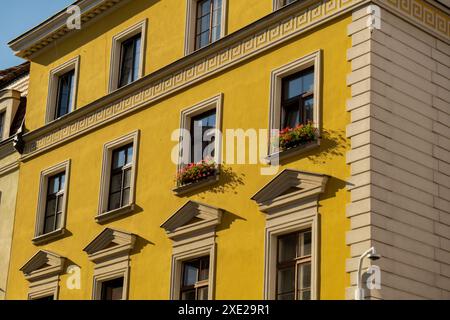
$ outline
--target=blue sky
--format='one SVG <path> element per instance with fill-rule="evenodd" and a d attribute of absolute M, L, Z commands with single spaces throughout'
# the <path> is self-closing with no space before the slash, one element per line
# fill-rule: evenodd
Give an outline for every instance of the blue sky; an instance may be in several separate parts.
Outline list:
<path fill-rule="evenodd" d="M 0 0 L 1 4 L 4 7 L 0 11 L 0 70 L 22 63 L 24 60 L 14 56 L 12 51 L 6 43 L 32 28 L 69 5 L 75 2 L 75 0 Z"/>

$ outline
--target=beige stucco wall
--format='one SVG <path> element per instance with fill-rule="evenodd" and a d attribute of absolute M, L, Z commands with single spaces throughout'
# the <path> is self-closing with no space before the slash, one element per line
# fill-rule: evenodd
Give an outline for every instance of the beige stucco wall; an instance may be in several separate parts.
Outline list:
<path fill-rule="evenodd" d="M 0 175 L 0 300 L 4 300 L 5 293 L 1 290 L 6 290 L 7 277 L 8 271 L 11 245 L 15 211 L 16 199 L 19 173 L 18 168 L 16 168 Z M 18 156 L 17 152 L 0 159 L 0 172 L 5 168 L 17 162 Z"/>
<path fill-rule="evenodd" d="M 371 291 L 371 298 L 394 299 L 450 299 L 450 52 L 449 39 L 438 38 L 401 19 L 384 9 L 381 10 L 381 29 L 370 31 L 367 27 L 367 9 L 353 13 L 353 21 L 348 30 L 353 46 L 348 52 L 348 58 L 352 64 L 352 72 L 347 79 L 352 91 L 352 97 L 347 104 L 347 109 L 351 114 L 352 122 L 347 128 L 347 135 L 351 140 L 352 149 L 347 155 L 347 161 L 351 166 L 352 175 L 350 182 L 352 203 L 346 208 L 352 230 L 347 233 L 347 243 L 350 247 L 352 258 L 347 261 L 347 270 L 351 275 L 352 286 L 356 283 L 357 262 L 360 253 L 374 245 L 383 258 L 375 263 L 382 269 L 381 290 Z M 353 290 L 348 290 L 348 297 L 352 298 Z"/>

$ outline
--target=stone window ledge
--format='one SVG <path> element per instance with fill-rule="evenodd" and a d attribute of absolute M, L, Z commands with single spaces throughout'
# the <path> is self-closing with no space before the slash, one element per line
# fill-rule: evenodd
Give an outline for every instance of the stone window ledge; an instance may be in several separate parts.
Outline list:
<path fill-rule="evenodd" d="M 313 149 L 320 147 L 320 139 L 317 139 L 306 144 L 300 145 L 296 147 L 292 148 L 282 151 L 274 153 L 266 157 L 266 161 L 270 164 L 272 164 L 273 160 L 278 157 L 280 162 L 298 155 L 308 152 Z"/>
<path fill-rule="evenodd" d="M 66 228 L 63 228 L 59 229 L 43 235 L 40 235 L 32 239 L 33 244 L 36 245 L 40 245 L 51 241 L 56 240 L 64 236 L 66 230 L 64 229 Z"/>
<path fill-rule="evenodd" d="M 133 212 L 135 211 L 135 204 L 133 203 L 126 206 L 97 215 L 95 218 L 96 222 L 100 224 L 105 223 L 122 216 Z"/>

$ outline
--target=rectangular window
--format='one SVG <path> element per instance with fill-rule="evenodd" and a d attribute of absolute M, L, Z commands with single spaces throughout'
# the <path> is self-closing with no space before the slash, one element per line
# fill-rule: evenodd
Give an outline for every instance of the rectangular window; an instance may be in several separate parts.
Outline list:
<path fill-rule="evenodd" d="M 137 161 L 139 142 L 139 132 L 138 130 L 109 142 L 104 145 L 99 204 L 98 213 L 95 220 L 100 223 L 134 212 L 135 196 L 135 186 L 136 174 L 135 170 Z"/>
<path fill-rule="evenodd" d="M 72 101 L 73 97 L 73 87 L 75 74 L 75 70 L 72 70 L 58 77 L 58 81 L 57 102 L 56 106 L 55 119 L 57 119 L 71 112 Z"/>
<path fill-rule="evenodd" d="M 80 57 L 77 56 L 51 71 L 49 79 L 49 90 L 47 104 L 46 119 L 46 123 L 48 123 L 58 119 L 68 114 L 76 109 L 77 84 L 78 82 L 78 73 L 80 61 Z"/>
<path fill-rule="evenodd" d="M 311 240 L 311 229 L 278 237 L 277 264 L 277 291 L 276 296 L 277 300 L 311 300 Z"/>
<path fill-rule="evenodd" d="M 112 42 L 109 82 L 109 92 L 112 92 L 120 88 L 130 84 L 144 76 L 145 53 L 147 29 L 147 19 L 146 19 L 124 30 L 113 37 Z"/>
<path fill-rule="evenodd" d="M 216 119 L 216 109 L 213 109 L 206 112 L 191 118 L 191 162 L 196 163 L 202 160 L 205 160 L 206 156 L 204 155 L 210 155 L 213 159 L 215 155 L 214 143 L 215 139 Z M 207 147 L 211 144 L 211 150 Z"/>
<path fill-rule="evenodd" d="M 41 172 L 37 214 L 36 221 L 35 236 L 33 240 L 33 244 L 39 244 L 59 237 L 63 235 L 65 231 L 65 226 L 67 211 L 68 188 L 70 172 L 70 159 L 64 162 L 47 169 Z"/>
<path fill-rule="evenodd" d="M 281 119 L 280 128 L 294 128 L 301 124 L 306 124 L 314 121 L 314 67 L 312 67 L 289 76 L 282 80 Z"/>
<path fill-rule="evenodd" d="M 210 256 L 200 258 L 182 263 L 182 273 L 180 289 L 180 300 L 208 300 L 209 280 L 209 270 Z"/>
<path fill-rule="evenodd" d="M 121 49 L 120 69 L 119 78 L 119 88 L 129 84 L 135 81 L 139 78 L 140 57 L 141 49 L 141 35 L 140 33 L 125 41 L 121 43 Z"/>
<path fill-rule="evenodd" d="M 120 208 L 129 204 L 130 200 L 131 182 L 133 163 L 133 144 L 128 144 L 113 151 L 112 157 L 109 194 L 108 211 L 111 211 Z"/>
<path fill-rule="evenodd" d="M 1 112 L 0 115 L 0 141 L 4 140 L 3 139 L 4 132 L 3 132 L 5 129 L 5 116 L 6 112 Z"/>
<path fill-rule="evenodd" d="M 48 182 L 45 214 L 43 230 L 43 234 L 47 234 L 61 228 L 61 224 L 63 212 L 63 205 L 65 185 L 65 172 L 61 172 L 56 175 L 49 177 Z"/>
<path fill-rule="evenodd" d="M 196 26 L 195 39 L 195 49 L 197 50 L 202 48 L 216 41 L 220 38 L 221 34 L 222 6 L 222 0 L 201 0 L 197 2 Z"/>
<path fill-rule="evenodd" d="M 101 300 L 122 300 L 123 296 L 124 277 L 123 279 L 123 277 L 115 279 L 106 281 L 101 284 Z"/>

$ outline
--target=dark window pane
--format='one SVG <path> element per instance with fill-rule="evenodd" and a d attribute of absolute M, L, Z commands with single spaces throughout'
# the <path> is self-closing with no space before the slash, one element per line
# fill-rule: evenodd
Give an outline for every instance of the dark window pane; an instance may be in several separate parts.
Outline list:
<path fill-rule="evenodd" d="M 113 175 L 112 174 L 110 190 L 111 193 L 115 193 L 120 192 L 120 191 L 122 188 L 122 173 L 120 170 L 120 172 Z"/>
<path fill-rule="evenodd" d="M 198 289 L 198 294 L 197 299 L 200 300 L 208 300 L 208 287 L 203 287 Z"/>
<path fill-rule="evenodd" d="M 190 286 L 195 285 L 196 281 L 197 283 L 198 271 L 198 262 L 197 262 L 193 264 L 185 264 L 184 273 L 184 280 L 183 282 L 184 286 Z"/>
<path fill-rule="evenodd" d="M 298 277 L 299 281 L 298 286 L 299 289 L 305 289 L 310 288 L 311 284 L 311 265 L 310 263 L 306 263 L 298 266 Z"/>
<path fill-rule="evenodd" d="M 197 34 L 200 34 L 204 32 L 208 32 L 210 27 L 210 16 L 209 14 L 207 15 L 202 17 L 197 20 Z"/>
<path fill-rule="evenodd" d="M 278 295 L 277 299 L 280 300 L 294 300 L 295 298 L 295 294 L 293 291 L 292 293 L 282 294 Z"/>
<path fill-rule="evenodd" d="M 123 190 L 122 205 L 123 206 L 129 205 L 130 201 L 130 189 L 128 188 Z"/>
<path fill-rule="evenodd" d="M 110 183 L 109 192 L 110 194 L 108 208 L 110 210 L 114 210 L 129 204 L 130 200 L 131 182 L 132 167 L 130 165 L 133 159 L 133 143 L 119 148 L 113 151 L 112 158 L 111 178 Z"/>
<path fill-rule="evenodd" d="M 52 198 L 47 200 L 46 209 L 46 217 L 54 215 L 56 212 L 56 198 Z"/>
<path fill-rule="evenodd" d="M 215 134 L 214 130 L 216 126 L 216 111 L 214 108 L 213 110 L 206 112 L 191 119 L 191 133 L 192 137 L 191 142 L 191 162 L 195 163 L 204 160 L 204 155 L 206 147 L 214 141 L 213 137 Z M 205 133 L 208 137 L 208 141 L 205 137 Z"/>
<path fill-rule="evenodd" d="M 140 38 L 136 38 L 134 50 L 133 71 L 132 82 L 136 81 L 138 79 L 139 75 L 140 58 L 141 42 L 141 38 L 139 37 Z"/>
<path fill-rule="evenodd" d="M 201 258 L 190 261 L 184 262 L 182 268 L 182 272 L 181 293 L 180 298 L 183 300 L 208 300 L 208 285 L 205 284 L 209 277 L 209 256 Z"/>
<path fill-rule="evenodd" d="M 63 208 L 63 199 L 64 199 L 63 195 L 59 195 L 57 198 L 57 206 L 56 211 L 57 213 L 61 213 Z"/>
<path fill-rule="evenodd" d="M 300 122 L 300 111 L 297 100 L 295 102 L 290 104 L 290 105 L 285 106 L 284 111 L 284 115 L 285 119 L 284 120 L 283 129 L 286 128 L 295 128 Z"/>
<path fill-rule="evenodd" d="M 123 184 L 124 188 L 130 188 L 131 184 L 131 168 L 129 168 L 125 170 L 124 175 L 124 182 Z"/>
<path fill-rule="evenodd" d="M 133 145 L 129 145 L 131 146 L 128 146 L 127 151 L 127 159 L 126 163 L 128 164 L 132 163 L 133 157 Z"/>
<path fill-rule="evenodd" d="M 106 281 L 102 283 L 102 289 L 101 300 L 120 300 L 122 299 L 123 291 L 124 279 L 122 278 Z"/>
<path fill-rule="evenodd" d="M 56 223 L 55 227 L 56 226 L 55 230 L 57 230 L 61 228 L 62 213 L 58 213 L 56 216 Z"/>
<path fill-rule="evenodd" d="M 112 210 L 117 209 L 121 207 L 120 202 L 120 192 L 118 193 L 112 194 L 110 195 L 109 204 L 109 210 Z"/>
<path fill-rule="evenodd" d="M 48 189 L 47 193 L 48 195 L 55 194 L 59 191 L 59 176 L 55 176 L 50 178 L 49 177 L 48 184 Z"/>
<path fill-rule="evenodd" d="M 119 87 L 124 86 L 136 80 L 137 80 L 139 74 L 140 58 L 141 38 L 141 34 L 139 34 L 123 42 L 121 48 L 120 74 L 119 79 Z"/>
<path fill-rule="evenodd" d="M 198 4 L 199 11 L 198 12 L 199 16 L 203 16 L 208 13 L 210 12 L 210 0 L 202 0 L 204 1 L 199 1 Z"/>
<path fill-rule="evenodd" d="M 56 230 L 54 225 L 55 223 L 55 215 L 53 215 L 45 218 L 44 227 L 44 234 L 46 234 Z"/>
<path fill-rule="evenodd" d="M 311 292 L 310 290 L 307 290 L 299 292 L 299 299 L 304 300 L 311 300 Z"/>
<path fill-rule="evenodd" d="M 282 84 L 282 99 L 281 106 L 282 110 L 281 127 L 283 129 L 289 127 L 293 128 L 300 124 L 305 124 L 309 122 L 314 122 L 314 100 L 313 96 L 314 86 L 314 67 L 310 68 L 297 73 L 283 79 Z"/>
<path fill-rule="evenodd" d="M 305 116 L 304 123 L 311 122 L 313 122 L 314 114 L 314 100 L 312 96 L 309 98 L 305 99 L 304 104 Z"/>
<path fill-rule="evenodd" d="M 190 291 L 186 291 L 182 292 L 181 299 L 182 300 L 196 300 L 196 291 L 194 290 L 188 290 Z"/>
<path fill-rule="evenodd" d="M 311 255 L 311 232 L 305 232 L 303 235 L 303 254 L 301 255 L 306 256 L 307 256 Z"/>
<path fill-rule="evenodd" d="M 284 99 L 290 99 L 294 97 L 298 96 L 302 94 L 302 79 L 303 78 L 300 77 L 296 78 L 290 79 L 285 82 L 284 93 Z"/>
<path fill-rule="evenodd" d="M 277 292 L 280 294 L 295 291 L 295 269 L 296 268 L 292 267 L 291 268 L 283 269 L 278 271 L 278 288 Z"/>
<path fill-rule="evenodd" d="M 298 236 L 297 234 L 294 234 L 290 235 L 279 238 L 278 258 L 278 262 L 284 262 L 293 261 L 296 257 L 296 250 L 297 246 Z"/>
<path fill-rule="evenodd" d="M 65 115 L 70 112 L 73 96 L 73 86 L 75 70 L 72 70 L 59 77 L 58 82 L 57 104 L 56 105 L 55 119 L 59 118 Z"/>
<path fill-rule="evenodd" d="M 201 262 L 201 267 L 199 275 L 199 279 L 197 280 L 202 281 L 207 280 L 209 277 L 209 256 L 208 258 L 202 259 Z"/>

